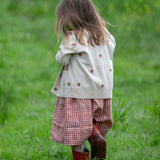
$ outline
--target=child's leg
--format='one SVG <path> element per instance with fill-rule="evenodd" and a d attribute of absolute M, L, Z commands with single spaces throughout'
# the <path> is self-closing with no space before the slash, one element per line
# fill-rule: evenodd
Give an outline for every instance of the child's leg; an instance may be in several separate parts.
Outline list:
<path fill-rule="evenodd" d="M 91 147 L 91 155 L 92 159 L 96 158 L 97 159 L 101 159 L 99 160 L 104 159 L 105 159 L 106 155 L 106 141 L 105 139 L 101 134 L 96 124 L 95 122 L 94 124 L 95 120 L 93 123 L 93 128 L 91 137 L 88 139 L 90 143 Z"/>
<path fill-rule="evenodd" d="M 83 153 L 84 152 L 84 148 L 85 144 L 80 144 L 82 145 L 71 146 L 72 150 L 74 151 Z"/>
<path fill-rule="evenodd" d="M 72 149 L 73 159 L 74 160 L 89 160 L 89 151 L 87 150 L 88 151 L 84 151 L 85 144 L 81 144 L 83 145 L 71 146 Z"/>

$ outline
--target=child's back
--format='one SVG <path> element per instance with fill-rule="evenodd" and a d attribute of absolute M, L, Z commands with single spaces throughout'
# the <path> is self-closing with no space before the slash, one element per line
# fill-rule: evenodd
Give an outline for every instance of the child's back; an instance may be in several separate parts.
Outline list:
<path fill-rule="evenodd" d="M 73 31 L 67 31 L 68 36 L 63 41 L 60 46 L 60 49 L 56 56 L 56 60 L 60 65 L 65 66 L 65 70 L 63 72 L 63 77 L 62 75 L 60 86 L 54 86 L 52 90 L 52 92 L 61 97 L 80 98 L 100 98 L 98 99 L 112 98 L 113 78 L 113 67 L 112 62 L 113 54 L 115 43 L 113 36 L 106 32 L 111 36 L 107 39 L 105 44 L 95 45 L 93 46 L 89 44 L 86 34 L 83 34 L 84 43 L 83 45 L 78 42 Z M 54 89 L 56 87 L 56 92 Z"/>

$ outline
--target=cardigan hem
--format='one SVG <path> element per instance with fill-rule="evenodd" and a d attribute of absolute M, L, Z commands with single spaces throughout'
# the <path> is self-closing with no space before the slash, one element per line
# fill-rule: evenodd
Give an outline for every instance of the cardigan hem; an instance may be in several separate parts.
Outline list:
<path fill-rule="evenodd" d="M 98 89 L 94 90 L 89 88 L 68 88 L 64 90 L 63 88 L 61 91 L 56 90 L 56 92 L 53 87 L 51 90 L 51 94 L 52 93 L 59 97 L 77 98 L 80 99 L 103 99 L 112 98 L 112 89 L 105 89 L 105 87 L 102 91 L 102 89 Z"/>

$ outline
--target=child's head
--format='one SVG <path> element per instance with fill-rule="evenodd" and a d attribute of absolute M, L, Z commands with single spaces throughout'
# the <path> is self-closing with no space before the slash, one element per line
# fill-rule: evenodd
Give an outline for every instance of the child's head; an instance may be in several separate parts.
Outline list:
<path fill-rule="evenodd" d="M 67 29 L 71 28 L 74 32 L 78 41 L 82 44 L 83 44 L 82 31 L 83 33 L 85 29 L 88 33 L 88 37 L 89 43 L 93 45 L 93 43 L 94 41 L 94 44 L 99 45 L 105 43 L 105 37 L 107 33 L 105 31 L 105 21 L 103 20 L 102 19 L 97 12 L 91 0 L 62 0 L 62 1 L 58 7 L 57 10 L 57 18 L 56 31 L 58 34 L 59 36 L 59 29 L 65 34 L 63 35 L 67 35 Z"/>

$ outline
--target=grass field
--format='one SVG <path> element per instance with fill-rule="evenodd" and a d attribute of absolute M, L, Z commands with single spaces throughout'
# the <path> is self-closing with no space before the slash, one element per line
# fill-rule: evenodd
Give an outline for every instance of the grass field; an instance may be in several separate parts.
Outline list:
<path fill-rule="evenodd" d="M 56 6 L 60 0 L 37 0 L 33 1 L 29 0 L 1 0 L 0 5 L 0 160 L 72 160 L 70 148 L 50 141 L 50 134 L 52 118 L 55 104 L 56 97 L 49 92 L 60 69 L 55 60 L 55 55 L 58 50 L 57 39 L 54 29 L 56 19 L 55 14 Z M 93 0 L 104 19 L 117 26 L 115 27 L 108 26 L 109 31 L 114 35 L 117 43 L 116 49 L 114 55 L 114 77 L 113 114 L 114 126 L 106 137 L 108 143 L 106 160 L 160 160 L 160 61 L 160 23 L 159 19 L 160 11 L 160 0 L 151 1 L 141 0 L 129 0 L 124 1 L 114 0 L 110 1 L 98 0 L 100 1 Z M 89 147 L 88 141 L 86 144 Z"/>

